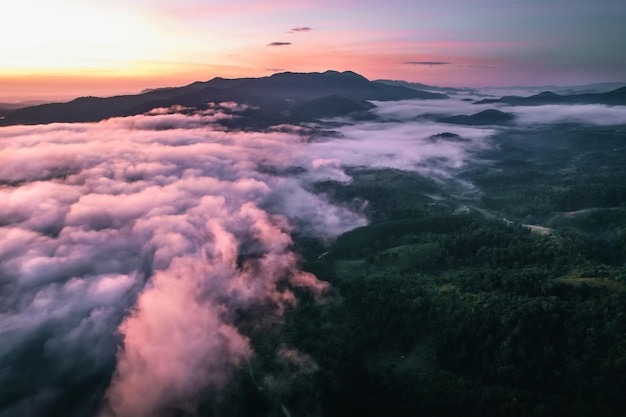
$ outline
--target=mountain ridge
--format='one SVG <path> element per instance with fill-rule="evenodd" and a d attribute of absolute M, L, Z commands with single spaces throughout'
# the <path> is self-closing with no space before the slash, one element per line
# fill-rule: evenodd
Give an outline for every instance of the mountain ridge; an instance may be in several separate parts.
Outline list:
<path fill-rule="evenodd" d="M 105 98 L 88 96 L 61 103 L 51 103 L 17 109 L 6 113 L 0 120 L 0 126 L 20 124 L 44 124 L 58 122 L 95 122 L 109 118 L 135 115 L 144 113 L 154 108 L 178 105 L 201 108 L 211 102 L 221 102 L 232 101 L 257 107 L 263 116 L 274 122 L 296 122 L 310 120 L 316 112 L 299 112 L 298 118 L 292 114 L 292 110 L 309 102 L 329 96 L 345 98 L 340 108 L 367 108 L 362 103 L 371 100 L 384 101 L 406 99 L 446 99 L 447 95 L 419 91 L 401 86 L 388 85 L 369 80 L 353 71 L 340 72 L 329 70 L 323 73 L 317 72 L 307 73 L 285 72 L 265 77 L 231 79 L 216 77 L 208 81 L 196 82 L 180 87 L 172 87 L 149 90 L 133 95 L 121 95 Z M 352 105 L 347 105 L 346 100 L 352 101 Z"/>
<path fill-rule="evenodd" d="M 439 122 L 462 125 L 480 126 L 489 125 L 499 125 L 511 123 L 515 118 L 514 114 L 504 112 L 494 109 L 487 109 L 478 113 L 470 115 L 456 115 L 438 119 Z"/>
<path fill-rule="evenodd" d="M 618 105 L 626 105 L 626 87 L 622 87 L 603 93 L 586 93 L 580 94 L 562 95 L 549 91 L 545 91 L 528 97 L 514 96 L 506 96 L 496 99 L 486 99 L 477 101 L 473 104 L 487 104 L 502 103 L 511 105 L 524 106 L 555 104 L 595 104 Z"/>
<path fill-rule="evenodd" d="M 378 82 L 390 85 L 401 86 L 421 91 L 434 91 L 444 93 L 449 93 L 472 92 L 477 90 L 470 88 L 444 87 L 438 86 L 434 86 L 421 83 L 417 82 L 410 82 L 402 80 L 381 79 L 377 79 L 376 82 Z"/>

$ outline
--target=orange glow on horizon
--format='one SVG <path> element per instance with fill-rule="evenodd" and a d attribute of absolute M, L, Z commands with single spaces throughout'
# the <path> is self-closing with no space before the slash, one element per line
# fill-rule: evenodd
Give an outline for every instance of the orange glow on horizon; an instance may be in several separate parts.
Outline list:
<path fill-rule="evenodd" d="M 0 103 L 27 100 L 68 100 L 81 95 L 105 96 L 137 92 L 147 88 L 178 86 L 219 76 L 227 78 L 258 77 L 284 71 L 307 72 L 329 70 L 353 70 L 369 79 L 388 78 L 442 86 L 473 87 L 547 83 L 577 83 L 614 80 L 623 73 L 612 56 L 602 64 L 599 59 L 586 60 L 577 43 L 570 42 L 569 50 L 561 49 L 564 39 L 539 35 L 540 28 L 527 26 L 542 16 L 532 8 L 523 8 L 526 14 L 513 13 L 507 8 L 489 8 L 489 13 L 500 10 L 502 23 L 473 9 L 469 17 L 460 18 L 465 7 L 459 2 L 459 14 L 450 13 L 449 7 L 434 5 L 424 10 L 411 2 L 400 0 L 382 7 L 373 3 L 312 1 L 284 2 L 276 0 L 232 0 L 227 4 L 214 1 L 184 0 L 109 0 L 102 2 L 79 0 L 23 0 L 5 4 L 2 11 L 5 18 L 0 26 L 0 79 Z"/>
<path fill-rule="evenodd" d="M 413 55 L 402 55 L 379 53 L 364 53 L 356 54 L 350 51 L 337 51 L 329 57 L 322 52 L 314 54 L 283 54 L 276 52 L 260 56 L 255 66 L 235 65 L 200 66 L 186 71 L 142 74 L 90 73 L 86 71 L 75 74 L 34 74 L 19 76 L 0 76 L 0 102 L 14 102 L 32 100 L 65 101 L 81 96 L 108 96 L 126 94 L 136 94 L 145 89 L 167 87 L 178 87 L 197 81 L 207 81 L 215 77 L 231 78 L 268 76 L 278 72 L 322 72 L 327 70 L 354 71 L 371 80 L 384 78 L 389 79 L 398 79 L 435 85 L 458 86 L 481 86 L 467 77 L 468 68 L 459 76 L 458 65 L 472 66 L 471 62 L 437 66 L 410 66 L 402 63 L 415 59 Z M 442 58 L 430 56 L 421 56 L 419 60 L 430 61 L 437 61 Z M 485 69 L 473 70 L 484 74 Z"/>
<path fill-rule="evenodd" d="M 288 6 L 274 2 L 254 5 L 255 13 L 241 12 L 239 0 L 228 6 L 206 5 L 199 8 L 188 6 L 148 9 L 135 8 L 113 1 L 101 5 L 71 0 L 58 0 L 55 4 L 33 0 L 37 7 L 25 2 L 12 2 L 5 11 L 16 18 L 0 29 L 0 35 L 16 40 L 0 45 L 0 56 L 4 57 L 0 71 L 0 103 L 27 100 L 68 100 L 85 95 L 104 96 L 135 93 L 148 88 L 186 85 L 195 81 L 205 81 L 217 76 L 228 78 L 265 76 L 284 71 L 307 72 L 334 70 L 352 70 L 370 79 L 384 78 L 462 86 L 472 84 L 471 78 L 459 71 L 459 66 L 475 64 L 476 59 L 464 57 L 463 51 L 475 47 L 470 41 L 438 40 L 417 40 L 412 37 L 414 31 L 406 28 L 369 30 L 354 27 L 349 18 L 321 23 L 306 33 L 293 33 L 287 25 L 265 22 L 261 27 L 257 24 L 260 17 L 272 18 L 278 13 L 305 12 L 316 7 L 311 3 Z M 409 66 L 403 62 L 418 61 L 451 61 L 452 65 L 435 68 Z M 22 21 L 29 21 L 30 30 L 22 30 Z M 239 25 L 228 24 L 233 17 L 239 20 Z M 266 46 L 273 42 L 283 42 L 284 46 Z M 421 30 L 429 38 L 429 31 Z"/>
<path fill-rule="evenodd" d="M 208 68 L 191 73 L 150 74 L 146 75 L 141 74 L 121 76 L 113 74 L 105 75 L 98 74 L 56 75 L 0 76 L 0 102 L 15 102 L 33 100 L 56 101 L 67 101 L 82 96 L 98 96 L 102 97 L 129 94 L 136 94 L 146 89 L 168 87 L 177 87 L 186 85 L 196 81 L 206 81 L 226 73 L 237 74 L 232 78 L 249 76 L 248 72 L 239 68 L 222 67 L 224 68 Z M 267 75 L 266 72 L 257 76 Z"/>
<path fill-rule="evenodd" d="M 105 96 L 136 93 L 147 88 L 153 88 L 184 85 L 197 81 L 205 81 L 218 76 L 228 78 L 267 76 L 277 72 L 289 71 L 300 72 L 322 72 L 329 69 L 341 71 L 352 70 L 370 79 L 391 78 L 425 83 L 442 82 L 447 85 L 465 86 L 469 84 L 467 78 L 458 77 L 458 65 L 479 65 L 478 60 L 462 57 L 452 64 L 435 68 L 410 66 L 404 63 L 410 61 L 444 61 L 445 57 L 435 54 L 416 54 L 404 51 L 427 50 L 427 43 L 381 41 L 368 43 L 355 41 L 351 44 L 334 45 L 327 33 L 306 38 L 287 46 L 270 47 L 265 45 L 242 47 L 234 53 L 227 54 L 219 53 L 215 54 L 211 64 L 179 64 L 159 62 L 146 63 L 145 67 L 133 69 L 77 69 L 38 71 L 33 70 L 21 73 L 0 74 L 0 102 L 38 99 L 45 100 L 68 100 L 83 95 Z"/>

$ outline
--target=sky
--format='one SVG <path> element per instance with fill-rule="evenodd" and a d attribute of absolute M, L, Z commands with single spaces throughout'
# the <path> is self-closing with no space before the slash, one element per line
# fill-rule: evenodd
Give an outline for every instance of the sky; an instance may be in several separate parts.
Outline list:
<path fill-rule="evenodd" d="M 233 0 L 228 2 L 208 0 L 52 0 L 1 0 L 3 18 L 0 30 L 0 102 L 39 99 L 72 98 L 81 95 L 109 95 L 138 92 L 145 88 L 182 85 L 219 76 L 228 78 L 265 76 L 284 71 L 353 70 L 370 79 L 389 78 L 446 86 L 575 85 L 626 80 L 626 4 L 621 0 L 443 0 L 436 2 L 417 0 L 360 1 L 346 0 L 287 1 L 267 0 Z"/>

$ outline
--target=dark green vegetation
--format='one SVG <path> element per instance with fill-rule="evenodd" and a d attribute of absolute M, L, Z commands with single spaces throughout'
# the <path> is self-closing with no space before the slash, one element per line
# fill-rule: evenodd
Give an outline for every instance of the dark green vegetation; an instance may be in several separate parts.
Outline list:
<path fill-rule="evenodd" d="M 277 359 L 266 339 L 255 341 L 258 358 L 240 374 L 226 398 L 239 405 L 229 415 L 284 415 L 283 406 L 294 416 L 619 416 L 626 410 L 626 150 L 626 130 L 562 127 L 531 132 L 507 132 L 494 139 L 497 146 L 459 175 L 477 185 L 481 192 L 469 191 L 458 185 L 437 183 L 412 173 L 390 170 L 350 169 L 354 180 L 349 186 L 331 182 L 316 184 L 317 190 L 346 205 L 357 199 L 366 199 L 371 225 L 344 234 L 328 249 L 318 242 L 301 239 L 296 242 L 308 269 L 334 286 L 320 303 L 302 293 L 300 307 L 288 314 L 285 333 L 273 337 L 307 355 L 301 363 Z M 251 369 L 264 390 L 258 390 L 250 375 Z M 278 386 L 268 383 L 282 378 L 289 382 Z"/>

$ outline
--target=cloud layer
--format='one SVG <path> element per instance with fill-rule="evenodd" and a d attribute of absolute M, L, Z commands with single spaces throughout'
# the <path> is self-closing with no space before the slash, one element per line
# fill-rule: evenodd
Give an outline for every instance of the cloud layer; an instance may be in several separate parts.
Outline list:
<path fill-rule="evenodd" d="M 415 170 L 438 178 L 448 177 L 476 151 L 488 145 L 489 130 L 415 121 L 410 102 L 388 106 L 405 106 L 398 119 L 383 123 L 345 123 L 336 128 L 336 137 L 317 137 L 313 128 L 279 125 L 265 132 L 226 131 L 214 122 L 236 116 L 243 107 L 231 102 L 211 106 L 205 112 L 179 108 L 153 110 L 145 115 L 111 119 L 98 123 L 6 127 L 0 130 L 0 329 L 0 384 L 5 387 L 0 416 L 37 416 L 59 406 L 63 414 L 142 417 L 193 410 L 198 401 L 226 386 L 232 373 L 255 354 L 245 329 L 279 324 L 285 309 L 297 303 L 292 289 L 299 287 L 320 295 L 327 285 L 299 269 L 297 255 L 292 252 L 291 232 L 297 230 L 326 240 L 367 222 L 362 214 L 330 203 L 324 195 L 312 194 L 310 184 L 321 180 L 350 181 L 343 167 L 357 165 Z M 468 140 L 434 142 L 430 136 L 445 131 L 455 132 Z M 277 356 L 305 362 L 311 359 L 277 346 Z"/>

